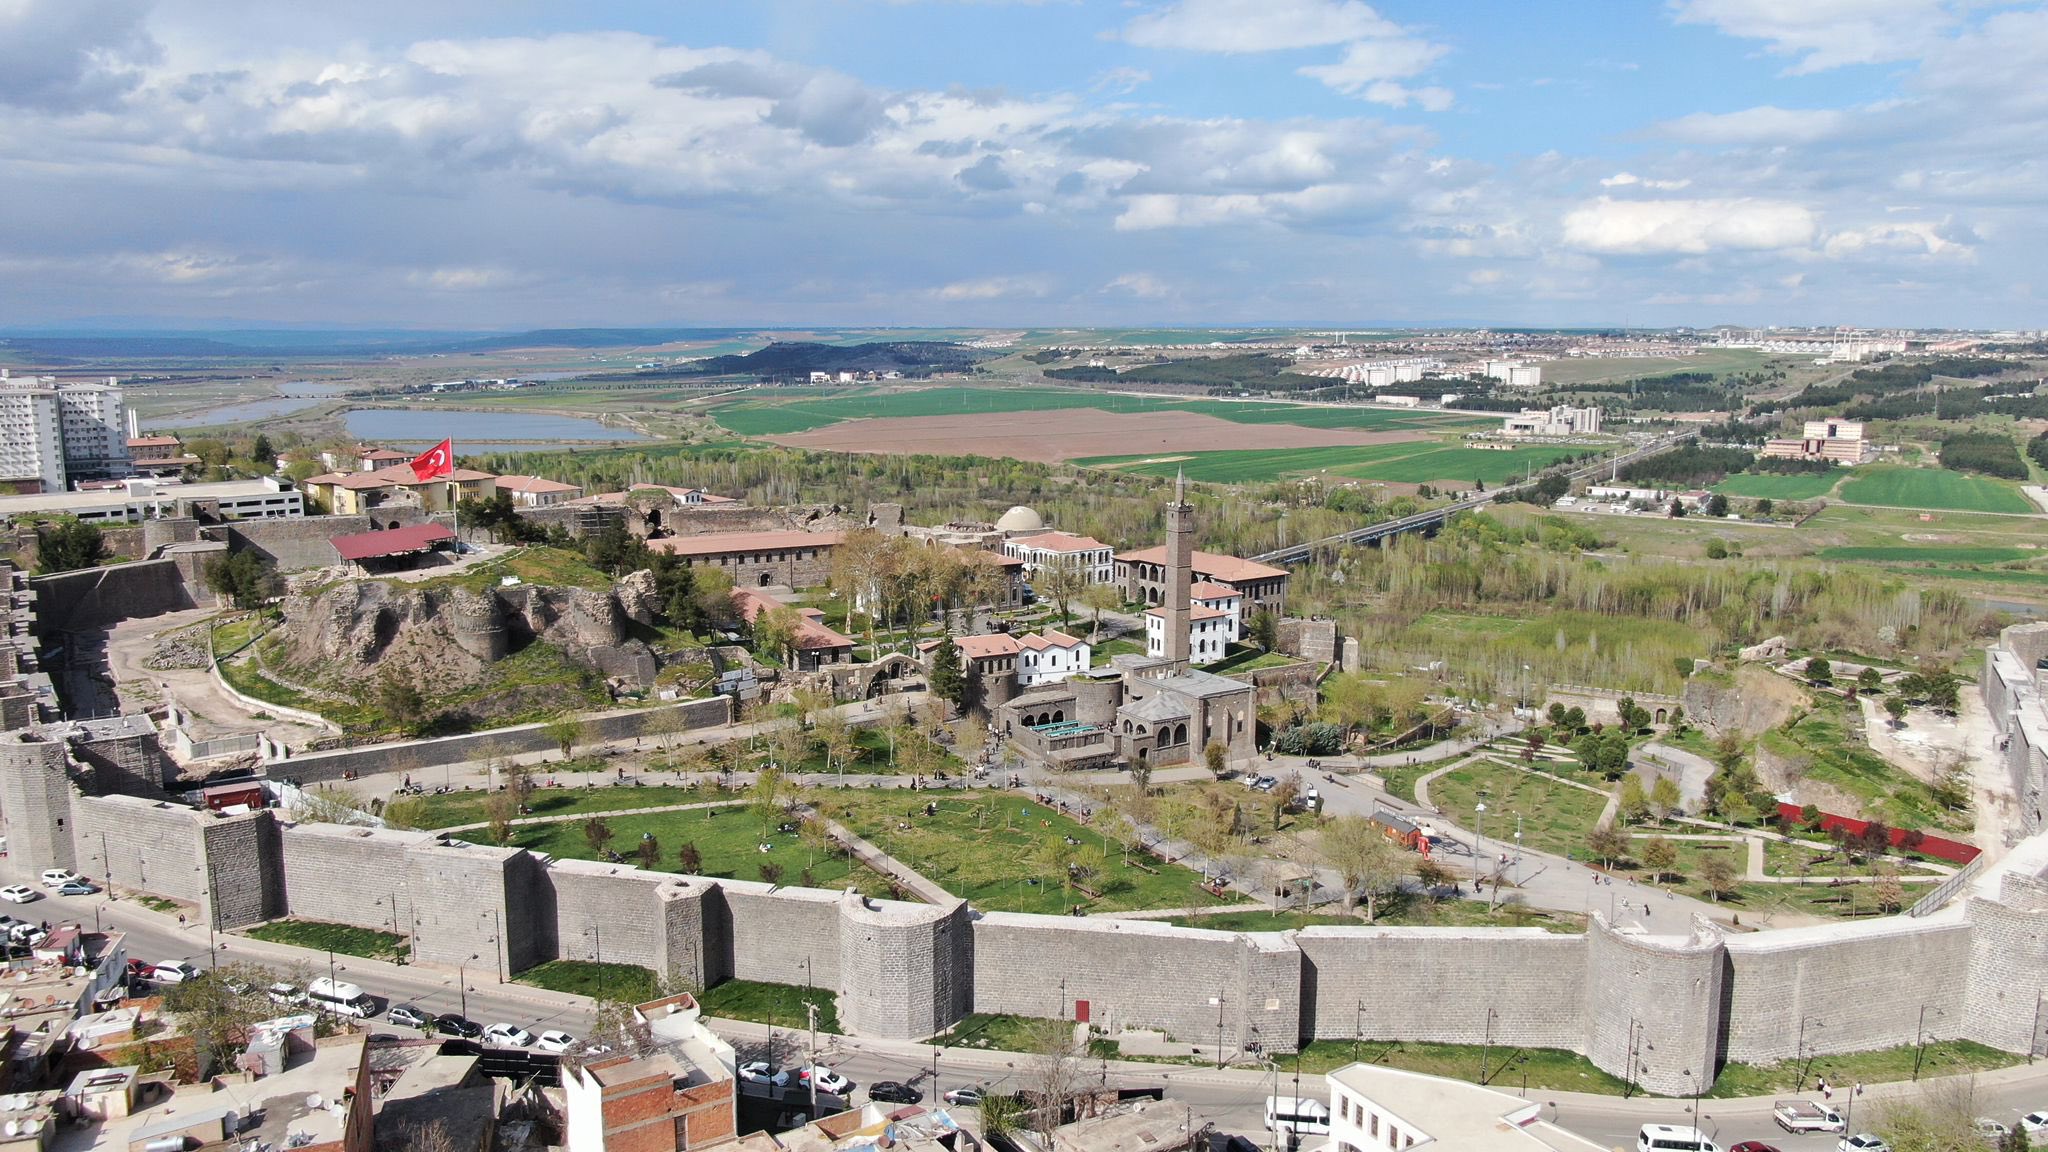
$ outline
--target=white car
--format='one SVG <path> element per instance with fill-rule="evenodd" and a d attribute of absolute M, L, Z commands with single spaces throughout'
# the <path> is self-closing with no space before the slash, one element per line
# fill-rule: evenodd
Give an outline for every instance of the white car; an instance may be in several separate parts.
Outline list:
<path fill-rule="evenodd" d="M 70 883 L 83 882 L 84 878 L 67 869 L 55 868 L 42 871 L 40 875 L 40 881 L 43 887 L 50 888 L 57 888 Z"/>
<path fill-rule="evenodd" d="M 40 893 L 25 885 L 18 884 L 0 888 L 0 899 L 15 903 L 27 903 L 40 898 Z"/>
<path fill-rule="evenodd" d="M 571 1034 L 558 1030 L 544 1030 L 533 1045 L 537 1051 L 555 1054 L 564 1054 L 575 1048 L 578 1042 Z"/>
<path fill-rule="evenodd" d="M 186 982 L 197 978 L 202 973 L 194 965 L 180 961 L 158 962 L 151 966 L 149 977 L 153 982 L 161 984 L 173 984 Z"/>
<path fill-rule="evenodd" d="M 1843 1137 L 1838 1143 L 1836 1152 L 1891 1152 L 1889 1145 L 1875 1134 L 1861 1133 Z"/>
<path fill-rule="evenodd" d="M 2031 1112 L 2021 1117 L 2018 1123 L 2020 1128 L 2030 1137 L 2048 1135 L 2048 1110 Z"/>
<path fill-rule="evenodd" d="M 267 999 L 272 1003 L 283 1006 L 295 1006 L 304 1004 L 307 999 L 306 994 L 289 982 L 278 982 L 268 986 L 266 990 Z"/>
<path fill-rule="evenodd" d="M 823 1091 L 840 1095 L 844 1095 L 853 1083 L 847 1078 L 828 1067 L 807 1065 L 799 1070 L 798 1075 L 800 1083 L 809 1084 L 815 1080 L 816 1087 Z"/>
<path fill-rule="evenodd" d="M 496 1023 L 485 1029 L 482 1039 L 485 1043 L 502 1046 L 523 1047 L 531 1046 L 535 1039 L 532 1033 L 518 1026 L 505 1023 Z"/>

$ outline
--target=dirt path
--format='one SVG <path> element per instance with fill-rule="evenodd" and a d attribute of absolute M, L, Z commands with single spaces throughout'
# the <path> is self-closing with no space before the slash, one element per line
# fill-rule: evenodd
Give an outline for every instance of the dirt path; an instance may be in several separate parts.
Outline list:
<path fill-rule="evenodd" d="M 196 739 L 264 731 L 274 739 L 296 747 L 331 734 L 321 729 L 287 720 L 274 713 L 258 713 L 223 692 L 206 668 L 154 669 L 144 663 L 156 649 L 159 636 L 200 624 L 217 613 L 215 609 L 203 608 L 125 621 L 106 632 L 107 663 L 118 683 L 123 710 L 138 711 L 163 704 L 168 693 L 189 716 L 185 729 Z M 205 645 L 204 629 L 195 634 L 195 643 Z"/>

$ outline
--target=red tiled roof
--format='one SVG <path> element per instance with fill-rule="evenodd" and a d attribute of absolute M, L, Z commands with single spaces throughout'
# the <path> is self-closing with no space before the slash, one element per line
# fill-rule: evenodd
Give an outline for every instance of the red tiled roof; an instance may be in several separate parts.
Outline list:
<path fill-rule="evenodd" d="M 180 440 L 173 436 L 151 436 L 130 438 L 126 440 L 126 445 L 131 448 L 142 447 L 174 447 L 180 445 Z"/>
<path fill-rule="evenodd" d="M 429 523 L 400 528 L 332 537 L 331 542 L 343 560 L 352 561 L 405 554 L 429 550 L 437 543 L 455 540 L 455 533 L 446 526 Z"/>
<path fill-rule="evenodd" d="M 954 642 L 964 656 L 970 659 L 983 659 L 1007 655 L 1017 655 L 1022 649 L 1016 638 L 1007 634 L 987 634 L 955 637 Z"/>
<path fill-rule="evenodd" d="M 537 476 L 509 475 L 496 477 L 496 488 L 513 492 L 546 493 L 582 491 L 581 486 L 557 481 Z"/>
<path fill-rule="evenodd" d="M 830 548 L 842 542 L 843 533 L 835 532 L 812 533 L 792 530 L 711 533 L 693 536 L 664 538 L 647 542 L 649 548 L 681 556 L 702 556 L 732 553 L 770 551 L 807 547 Z"/>
<path fill-rule="evenodd" d="M 1232 556 L 1194 551 L 1192 557 L 1194 572 L 1200 577 L 1230 583 L 1274 578 L 1288 575 L 1287 570 Z M 1133 552 L 1117 554 L 1115 558 L 1120 562 L 1162 565 L 1166 563 L 1166 549 L 1164 544 Z"/>
<path fill-rule="evenodd" d="M 1015 543 L 1022 547 L 1040 549 L 1057 553 L 1068 553 L 1103 549 L 1107 546 L 1092 538 L 1056 531 L 1051 531 L 1027 537 L 1016 538 Z"/>
<path fill-rule="evenodd" d="M 388 449 L 373 449 L 364 451 L 359 454 L 359 459 L 373 461 L 410 461 L 413 457 L 406 453 Z"/>
<path fill-rule="evenodd" d="M 1229 585 L 1206 581 L 1202 581 L 1191 585 L 1191 599 L 1198 600 L 1241 598 L 1243 594 Z"/>
<path fill-rule="evenodd" d="M 1232 615 L 1229 611 L 1201 604 L 1193 604 L 1190 609 L 1189 616 L 1190 621 L 1227 617 Z M 1166 614 L 1164 608 L 1154 607 L 1146 609 L 1146 615 L 1164 618 Z"/>
<path fill-rule="evenodd" d="M 1026 635 L 1019 640 L 1020 646 L 1037 651 L 1053 648 L 1071 649 L 1082 644 L 1081 640 L 1057 631 L 1049 631 L 1043 635 L 1037 634 Z"/>

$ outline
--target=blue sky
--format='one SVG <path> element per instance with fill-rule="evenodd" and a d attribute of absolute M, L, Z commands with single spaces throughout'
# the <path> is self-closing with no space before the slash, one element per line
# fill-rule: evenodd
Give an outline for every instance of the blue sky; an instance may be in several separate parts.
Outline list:
<path fill-rule="evenodd" d="M 2042 327 L 2034 280 L 2045 229 L 2038 125 L 2048 122 L 2048 10 L 1994 0 L 1696 0 L 1559 4 L 1335 0 L 680 0 L 568 4 L 507 0 L 364 0 L 346 5 L 219 0 L 10 0 L 0 4 L 0 148 L 9 210 L 0 214 L 0 324 L 54 324 L 98 318 L 487 327 L 587 324 L 1823 324 Z"/>

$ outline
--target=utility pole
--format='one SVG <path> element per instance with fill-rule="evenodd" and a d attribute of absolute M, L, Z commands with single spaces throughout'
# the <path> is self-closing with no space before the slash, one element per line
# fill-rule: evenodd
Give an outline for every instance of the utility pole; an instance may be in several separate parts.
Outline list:
<path fill-rule="evenodd" d="M 807 1014 L 809 1033 L 809 1074 L 807 1078 L 809 1089 L 810 1112 L 813 1119 L 817 1118 L 817 1084 L 819 1077 L 816 1037 L 817 1005 L 808 1000 L 805 1005 Z"/>

